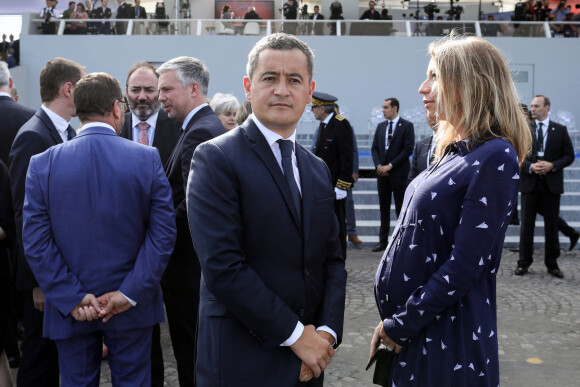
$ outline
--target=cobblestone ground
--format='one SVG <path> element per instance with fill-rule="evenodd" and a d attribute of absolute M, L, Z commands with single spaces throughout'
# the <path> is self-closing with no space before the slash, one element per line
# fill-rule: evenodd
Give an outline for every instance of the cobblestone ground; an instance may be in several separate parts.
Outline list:
<path fill-rule="evenodd" d="M 505 249 L 498 275 L 497 291 L 498 305 L 498 329 L 501 381 L 502 385 L 510 387 L 563 386 L 580 386 L 580 252 L 563 252 L 558 264 L 565 275 L 565 279 L 557 279 L 548 274 L 543 264 L 543 250 L 536 250 L 536 259 L 527 275 L 519 277 L 513 275 L 518 253 Z M 347 261 L 348 277 L 344 333 L 343 341 L 326 373 L 326 385 L 334 387 L 372 386 L 372 371 L 363 371 L 368 357 L 369 345 L 372 331 L 379 321 L 372 290 L 374 276 L 381 253 L 372 253 L 368 247 L 360 249 L 349 248 Z M 162 339 L 165 361 L 165 386 L 178 386 L 176 369 L 166 324 L 162 324 Z M 107 364 L 103 361 L 101 386 L 111 386 Z"/>

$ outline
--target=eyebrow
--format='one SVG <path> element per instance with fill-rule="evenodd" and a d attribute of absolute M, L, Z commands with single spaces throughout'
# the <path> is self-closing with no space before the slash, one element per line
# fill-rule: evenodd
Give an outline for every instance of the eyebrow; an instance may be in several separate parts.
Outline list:
<path fill-rule="evenodd" d="M 263 77 L 267 75 L 280 75 L 280 72 L 272 71 L 266 71 L 260 75 Z M 296 77 L 302 80 L 303 80 L 303 76 L 299 73 L 289 73 L 288 76 L 292 77 Z"/>

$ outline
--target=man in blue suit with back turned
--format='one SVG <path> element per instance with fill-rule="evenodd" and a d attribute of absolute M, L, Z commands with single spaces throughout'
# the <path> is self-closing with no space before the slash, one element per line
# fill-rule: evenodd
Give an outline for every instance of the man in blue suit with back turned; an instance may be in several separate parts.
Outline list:
<path fill-rule="evenodd" d="M 26 179 L 26 196 L 23 209 L 23 244 L 26 258 L 46 298 L 43 335 L 56 341 L 62 386 L 95 386 L 99 384 L 102 342 L 108 346 L 113 385 L 151 385 L 150 358 L 152 326 L 164 320 L 160 280 L 172 250 L 176 234 L 170 188 L 157 150 L 118 137 L 124 121 L 125 104 L 119 82 L 104 72 L 84 76 L 76 85 L 74 100 L 83 127 L 79 135 L 72 140 L 53 147 L 31 159 Z"/>
<path fill-rule="evenodd" d="M 307 104 L 311 102 L 314 88 L 313 73 L 314 54 L 305 43 L 289 34 L 274 34 L 261 39 L 250 52 L 244 84 L 247 99 L 251 101 L 253 113 L 242 125 L 221 136 L 199 145 L 194 153 L 187 188 L 187 209 L 192 238 L 202 267 L 196 372 L 197 386 L 297 386 L 302 381 L 322 385 L 321 373 L 329 364 L 342 335 L 346 279 L 345 265 L 338 237 L 338 225 L 334 212 L 334 190 L 327 165 L 295 142 L 296 126 Z"/>

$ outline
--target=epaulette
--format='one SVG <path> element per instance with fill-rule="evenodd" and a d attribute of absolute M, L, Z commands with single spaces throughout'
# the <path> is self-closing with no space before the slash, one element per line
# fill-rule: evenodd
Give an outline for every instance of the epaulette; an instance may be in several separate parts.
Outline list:
<path fill-rule="evenodd" d="M 337 120 L 342 121 L 346 118 L 345 117 L 341 115 L 337 115 L 335 116 Z"/>
<path fill-rule="evenodd" d="M 336 187 L 342 190 L 344 190 L 346 191 L 350 189 L 352 185 L 352 183 L 343 181 L 339 179 L 338 178 L 336 185 Z"/>

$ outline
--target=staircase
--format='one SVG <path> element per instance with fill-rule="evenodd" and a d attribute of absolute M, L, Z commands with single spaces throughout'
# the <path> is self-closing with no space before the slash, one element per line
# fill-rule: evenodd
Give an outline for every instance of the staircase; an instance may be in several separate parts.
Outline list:
<path fill-rule="evenodd" d="M 380 219 L 379 204 L 376 182 L 376 178 L 360 178 L 354 187 L 353 194 L 355 205 L 357 232 L 360 239 L 364 242 L 366 247 L 374 246 L 379 240 Z M 577 159 L 573 164 L 565 169 L 565 192 L 561 198 L 560 215 L 573 228 L 580 229 L 580 160 Z M 509 225 L 505 241 L 505 247 L 517 247 L 519 243 L 520 226 Z M 534 244 L 536 248 L 544 247 L 544 231 L 543 218 L 538 215 L 536 221 Z M 368 175 L 373 168 L 372 159 L 367 155 L 361 154 L 360 161 L 361 175 Z M 567 249 L 569 245 L 569 238 L 559 233 L 561 248 Z M 396 220 L 394 201 L 391 206 L 391 232 L 393 231 Z M 521 215 L 520 200 L 517 205 Z"/>

